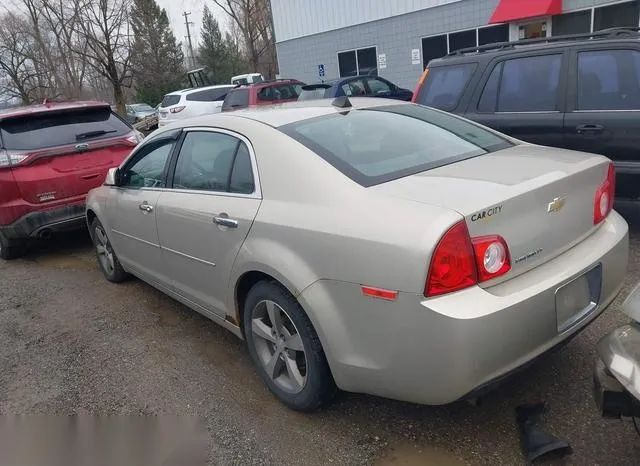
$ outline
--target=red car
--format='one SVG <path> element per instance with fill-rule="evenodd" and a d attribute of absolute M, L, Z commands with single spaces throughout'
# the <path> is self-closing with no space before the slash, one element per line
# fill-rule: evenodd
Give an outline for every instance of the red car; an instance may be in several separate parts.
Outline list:
<path fill-rule="evenodd" d="M 279 79 L 277 80 L 260 82 L 255 84 L 243 85 L 229 91 L 226 96 L 222 106 L 222 112 L 237 110 L 243 108 L 275 104 L 287 102 L 297 101 L 302 89 L 305 84 L 297 80 L 289 79 Z"/>
<path fill-rule="evenodd" d="M 99 102 L 48 103 L 0 111 L 0 258 L 11 259 L 25 254 L 30 239 L 49 237 L 52 233 L 82 228 L 85 224 L 85 199 L 88 191 L 102 184 L 109 168 L 118 166 L 142 138 L 141 134 L 113 112 L 108 104 Z"/>

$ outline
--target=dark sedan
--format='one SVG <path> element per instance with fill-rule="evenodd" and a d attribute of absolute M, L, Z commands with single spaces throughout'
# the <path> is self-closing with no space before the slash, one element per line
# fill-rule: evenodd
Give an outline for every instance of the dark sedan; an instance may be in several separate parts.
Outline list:
<path fill-rule="evenodd" d="M 397 100 L 408 101 L 412 99 L 413 94 L 411 90 L 401 88 L 387 80 L 378 76 L 355 76 L 353 77 L 341 78 L 320 83 L 312 84 L 303 86 L 298 100 L 308 100 L 337 97 L 342 96 L 364 96 L 393 99 Z"/>

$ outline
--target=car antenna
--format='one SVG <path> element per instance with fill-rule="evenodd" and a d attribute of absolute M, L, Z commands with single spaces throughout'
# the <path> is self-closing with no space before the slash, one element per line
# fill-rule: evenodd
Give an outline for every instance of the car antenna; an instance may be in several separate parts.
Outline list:
<path fill-rule="evenodd" d="M 349 96 L 341 96 L 336 98 L 335 98 L 332 103 L 333 107 L 344 108 L 352 108 L 352 105 L 348 97 Z"/>

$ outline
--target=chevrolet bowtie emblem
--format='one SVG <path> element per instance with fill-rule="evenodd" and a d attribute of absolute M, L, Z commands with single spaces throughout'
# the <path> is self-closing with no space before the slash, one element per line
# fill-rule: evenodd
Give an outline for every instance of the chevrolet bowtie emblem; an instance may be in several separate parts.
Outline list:
<path fill-rule="evenodd" d="M 548 204 L 547 208 L 547 212 L 550 213 L 557 212 L 561 210 L 564 207 L 565 203 L 565 199 L 556 197 L 553 201 Z"/>

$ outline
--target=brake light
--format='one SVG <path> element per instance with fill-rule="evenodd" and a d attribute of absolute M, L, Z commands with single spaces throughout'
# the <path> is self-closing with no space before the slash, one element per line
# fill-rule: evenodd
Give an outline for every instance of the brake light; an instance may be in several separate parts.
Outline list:
<path fill-rule="evenodd" d="M 482 282 L 496 278 L 507 273 L 511 267 L 508 247 L 505 240 L 499 236 L 485 236 L 471 239 L 465 222 L 461 221 L 450 228 L 440 240 L 433 254 L 428 274 L 424 295 L 430 297 L 441 295 L 461 290 Z"/>
<path fill-rule="evenodd" d="M 424 294 L 429 297 L 457 291 L 471 286 L 477 283 L 477 273 L 472 245 L 466 223 L 461 221 L 450 228 L 440 240 L 434 252 L 431 262 Z"/>
<path fill-rule="evenodd" d="M 175 113 L 179 113 L 182 111 L 187 107 L 185 106 L 181 106 L 177 107 L 174 107 L 169 109 L 170 113 L 177 114 Z"/>
<path fill-rule="evenodd" d="M 610 163 L 608 168 L 606 180 L 600 185 L 596 191 L 594 201 L 594 214 L 593 219 L 594 225 L 597 225 L 603 221 L 609 214 L 613 208 L 615 191 L 615 168 L 612 162 Z"/>
<path fill-rule="evenodd" d="M 15 165 L 19 164 L 27 158 L 29 154 L 24 152 L 13 152 L 5 150 L 0 150 L 0 169 L 8 168 Z"/>
<path fill-rule="evenodd" d="M 429 72 L 429 68 L 425 68 L 419 79 L 418 83 L 413 93 L 413 96 L 411 102 L 415 103 L 420 90 L 423 84 L 426 79 Z"/>
<path fill-rule="evenodd" d="M 499 236 L 485 236 L 472 239 L 478 273 L 478 281 L 483 282 L 504 274 L 510 270 L 511 266 L 508 248 L 504 239 Z"/>

